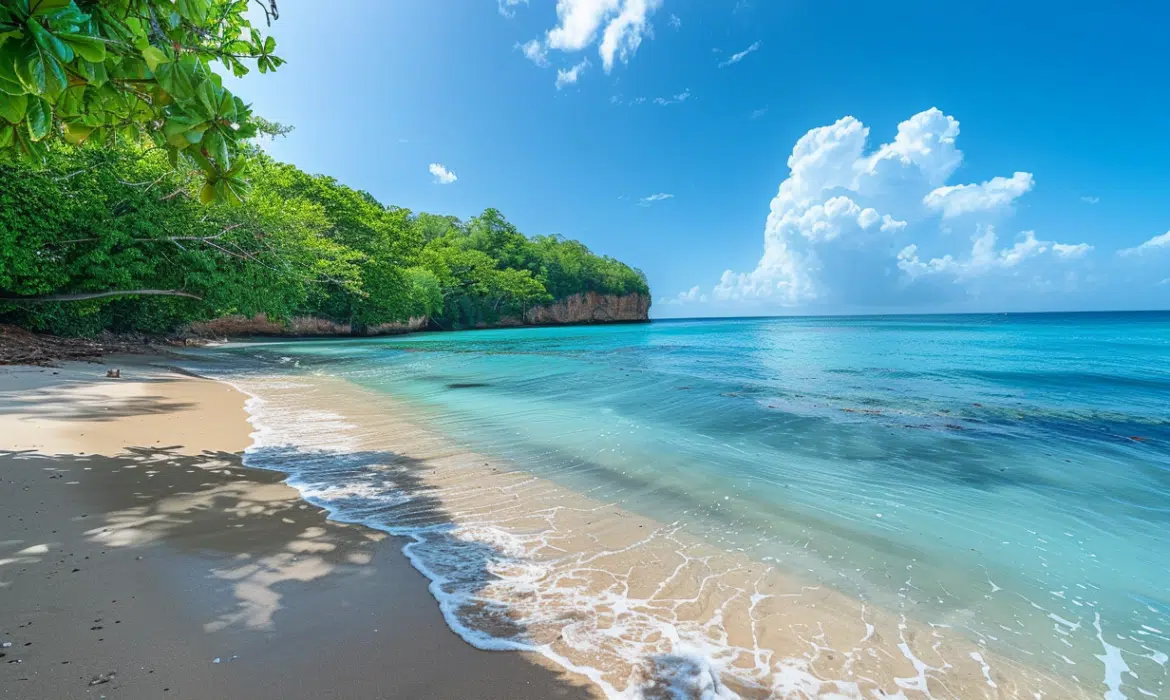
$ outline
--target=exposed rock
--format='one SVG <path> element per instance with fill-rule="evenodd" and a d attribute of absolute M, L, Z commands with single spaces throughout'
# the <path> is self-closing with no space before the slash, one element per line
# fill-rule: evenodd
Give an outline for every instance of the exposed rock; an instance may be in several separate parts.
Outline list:
<path fill-rule="evenodd" d="M 310 337 L 365 335 L 370 336 L 403 334 L 423 330 L 429 321 L 424 317 L 413 318 L 405 323 L 388 323 L 369 327 L 359 333 L 349 324 L 342 324 L 325 319 L 310 317 L 295 317 L 286 322 L 269 319 L 265 314 L 258 314 L 252 317 L 237 315 L 223 317 L 204 322 L 190 324 L 185 330 L 185 334 L 201 338 L 219 338 L 253 336 Z"/>
<path fill-rule="evenodd" d="M 637 293 L 622 296 L 597 294 L 593 291 L 581 294 L 576 294 L 552 304 L 531 309 L 524 315 L 524 324 L 529 325 L 550 325 L 637 322 L 645 322 L 649 320 L 648 314 L 651 302 L 649 297 Z"/>
<path fill-rule="evenodd" d="M 372 336 L 405 334 L 425 329 L 430 321 L 424 317 L 413 318 L 407 323 L 389 323 L 356 330 L 350 325 L 312 317 L 296 317 L 286 322 L 272 320 L 262 314 L 250 317 L 238 315 L 223 317 L 206 322 L 189 324 L 183 335 L 199 338 L 221 338 L 255 336 L 306 337 L 349 336 L 355 335 Z M 647 322 L 651 298 L 638 294 L 615 296 L 589 292 L 571 296 L 551 304 L 530 309 L 522 317 L 503 317 L 494 323 L 479 323 L 477 328 Z"/>

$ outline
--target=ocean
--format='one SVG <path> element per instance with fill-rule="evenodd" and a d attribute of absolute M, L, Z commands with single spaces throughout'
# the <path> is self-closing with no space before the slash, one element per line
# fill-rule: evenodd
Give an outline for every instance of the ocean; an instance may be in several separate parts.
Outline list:
<path fill-rule="evenodd" d="M 341 521 L 360 522 L 405 538 L 405 552 L 425 575 L 450 627 L 478 648 L 529 650 L 592 680 L 610 697 L 1023 697 L 1170 698 L 1170 312 L 680 320 L 631 325 L 492 330 L 372 339 L 239 343 L 194 352 L 187 365 L 244 389 L 256 431 L 247 464 L 285 471 L 305 496 Z"/>

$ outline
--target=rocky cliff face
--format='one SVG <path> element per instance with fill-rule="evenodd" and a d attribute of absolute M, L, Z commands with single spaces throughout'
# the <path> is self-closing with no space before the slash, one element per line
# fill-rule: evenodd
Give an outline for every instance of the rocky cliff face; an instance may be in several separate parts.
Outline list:
<path fill-rule="evenodd" d="M 369 327 L 360 333 L 347 324 L 341 324 L 324 319 L 309 317 L 295 317 L 286 322 L 274 321 L 260 314 L 252 317 L 238 315 L 222 317 L 205 322 L 189 324 L 182 335 L 198 338 L 220 338 L 258 336 L 307 337 L 318 337 L 364 335 L 373 336 L 406 334 L 424 329 L 429 322 L 425 317 L 413 318 L 405 323 L 392 323 Z"/>
<path fill-rule="evenodd" d="M 318 337 L 363 335 L 370 336 L 406 334 L 426 329 L 429 323 L 427 318 L 414 318 L 406 323 L 384 324 L 367 328 L 360 332 L 349 325 L 311 317 L 295 317 L 286 322 L 274 321 L 261 314 L 253 317 L 239 316 L 228 316 L 189 325 L 181 335 L 194 338 L 221 338 L 259 336 L 302 337 Z M 495 324 L 480 324 L 479 328 L 647 322 L 651 301 L 649 296 L 634 294 L 618 296 L 590 292 L 571 296 L 551 304 L 529 309 L 522 319 L 518 317 L 505 317 Z"/>
<path fill-rule="evenodd" d="M 621 296 L 611 295 L 602 295 L 591 292 L 571 296 L 552 304 L 531 309 L 524 315 L 524 325 L 547 325 L 640 322 L 649 321 L 648 313 L 651 302 L 650 297 L 635 293 Z"/>

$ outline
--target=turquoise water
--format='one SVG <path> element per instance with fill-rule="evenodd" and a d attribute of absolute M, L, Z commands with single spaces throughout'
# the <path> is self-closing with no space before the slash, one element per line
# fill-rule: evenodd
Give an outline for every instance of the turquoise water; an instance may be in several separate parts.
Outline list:
<path fill-rule="evenodd" d="M 1164 696 L 1170 637 L 1170 313 L 750 319 L 656 322 L 645 325 L 505 330 L 416 335 L 390 339 L 241 344 L 214 352 L 251 358 L 254 372 L 331 374 L 409 402 L 434 426 L 478 451 L 508 459 L 520 468 L 664 522 L 677 522 L 712 543 L 896 610 L 912 608 L 917 619 L 952 627 L 1004 653 L 1096 683 L 1116 697 Z"/>

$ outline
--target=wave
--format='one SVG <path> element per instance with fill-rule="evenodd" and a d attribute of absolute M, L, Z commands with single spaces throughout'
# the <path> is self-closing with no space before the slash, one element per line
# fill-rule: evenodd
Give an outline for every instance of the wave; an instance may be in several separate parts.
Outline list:
<path fill-rule="evenodd" d="M 871 697 L 916 698 L 951 697 L 954 689 L 968 688 L 971 697 L 981 697 L 996 685 L 1009 689 L 1007 697 L 1031 697 L 1034 691 L 1060 697 L 1082 697 L 1080 689 L 1034 669 L 1024 669 L 956 636 L 825 588 L 785 578 L 773 567 L 691 538 L 683 523 L 658 523 L 570 491 L 453 444 L 450 439 L 406 420 L 392 407 L 318 379 L 292 381 L 252 376 L 223 377 L 250 398 L 245 402 L 254 430 L 245 465 L 283 472 L 308 502 L 325 509 L 337 521 L 364 525 L 406 539 L 402 552 L 425 577 L 448 626 L 471 645 L 484 650 L 516 650 L 537 653 L 561 668 L 588 678 L 610 698 L 653 698 Z"/>

